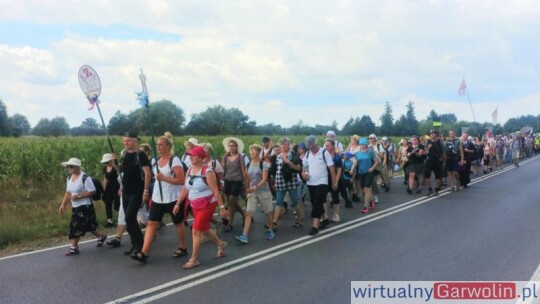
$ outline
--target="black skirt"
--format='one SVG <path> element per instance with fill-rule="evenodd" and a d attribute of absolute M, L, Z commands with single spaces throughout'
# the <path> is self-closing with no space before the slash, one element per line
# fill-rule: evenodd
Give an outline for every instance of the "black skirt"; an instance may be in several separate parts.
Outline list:
<path fill-rule="evenodd" d="M 71 220 L 69 228 L 69 239 L 73 239 L 78 238 L 85 235 L 86 232 L 92 232 L 97 230 L 98 225 L 94 208 L 93 204 L 91 205 L 84 205 L 79 207 L 73 208 L 72 213 Z"/>

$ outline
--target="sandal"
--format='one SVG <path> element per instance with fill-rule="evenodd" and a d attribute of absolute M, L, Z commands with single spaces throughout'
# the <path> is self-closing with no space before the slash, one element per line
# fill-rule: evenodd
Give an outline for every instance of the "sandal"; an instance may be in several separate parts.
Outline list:
<path fill-rule="evenodd" d="M 224 257 L 225 255 L 225 251 L 224 251 L 228 244 L 226 241 L 222 241 L 220 246 L 218 246 L 218 251 L 215 257 L 218 258 Z"/>
<path fill-rule="evenodd" d="M 138 253 L 130 255 L 130 257 L 134 260 L 136 260 L 142 263 L 146 263 L 147 261 L 148 256 L 146 255 L 142 252 L 138 252 Z"/>
<path fill-rule="evenodd" d="M 188 262 L 183 265 L 183 268 L 186 269 L 190 269 L 196 267 L 200 265 L 200 262 L 197 260 L 191 260 L 191 258 Z"/>
<path fill-rule="evenodd" d="M 124 250 L 124 255 L 131 255 L 135 250 L 134 246 L 132 246 L 129 250 L 125 251 Z"/>
<path fill-rule="evenodd" d="M 104 243 L 107 238 L 107 235 L 103 235 L 99 238 L 98 238 L 96 247 L 102 247 Z"/>
<path fill-rule="evenodd" d="M 79 247 L 70 247 L 68 251 L 65 252 L 65 256 L 70 256 L 79 254 L 80 252 L 78 248 Z"/>
<path fill-rule="evenodd" d="M 188 252 L 187 248 L 180 248 L 180 247 L 172 254 L 172 258 L 173 256 L 174 258 L 186 256 L 188 253 Z"/>

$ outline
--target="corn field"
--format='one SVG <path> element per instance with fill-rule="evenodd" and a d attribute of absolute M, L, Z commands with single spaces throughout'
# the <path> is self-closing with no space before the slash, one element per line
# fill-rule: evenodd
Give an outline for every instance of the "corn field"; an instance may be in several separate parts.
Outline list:
<path fill-rule="evenodd" d="M 53 138 L 31 137 L 3 138 L 0 142 L 0 219 L 0 249 L 13 244 L 23 243 L 29 240 L 66 235 L 70 216 L 61 217 L 58 213 L 58 207 L 65 191 L 65 184 L 68 173 L 66 169 L 59 164 L 73 157 L 81 159 L 84 172 L 90 175 L 102 180 L 102 166 L 99 162 L 103 154 L 111 152 L 106 137 L 61 137 Z M 214 149 L 213 156 L 220 160 L 225 151 L 221 141 L 227 136 L 197 136 L 199 143 L 211 143 Z M 238 136 L 245 144 L 244 153 L 248 154 L 248 146 L 254 143 L 261 144 L 261 136 Z M 180 155 L 185 152 L 184 143 L 189 137 L 173 138 L 175 155 Z M 115 152 L 119 155 L 123 148 L 121 136 L 114 136 L 112 142 Z M 104 205 L 100 202 L 96 202 L 98 217 L 102 216 Z M 296 143 L 302 142 L 305 136 L 292 136 L 291 139 Z M 141 143 L 151 143 L 150 137 L 142 137 Z M 280 136 L 272 136 L 271 140 L 277 145 Z M 348 142 L 345 137 L 337 139 L 345 144 Z M 324 137 L 320 136 L 318 141 L 322 143 Z"/>

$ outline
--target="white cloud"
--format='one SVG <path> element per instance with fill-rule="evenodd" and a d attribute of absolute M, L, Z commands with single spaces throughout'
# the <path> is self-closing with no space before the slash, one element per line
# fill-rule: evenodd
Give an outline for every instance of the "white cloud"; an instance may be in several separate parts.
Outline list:
<path fill-rule="evenodd" d="M 176 102 L 189 116 L 217 103 L 227 107 L 237 107 L 260 124 L 275 123 L 288 126 L 301 120 L 308 124 L 329 124 L 336 119 L 341 126 L 351 116 L 370 115 L 377 124 L 386 100 L 390 101 L 396 118 L 405 112 L 405 104 L 411 99 L 415 104 L 418 119 L 423 119 L 432 108 L 441 113 L 455 113 L 459 119 L 473 120 L 467 98 L 456 96 L 462 76 L 466 77 L 478 121 L 491 121 L 491 112 L 499 103 L 499 121 L 529 113 L 538 104 L 540 75 L 539 40 L 540 3 L 536 1 L 361 1 L 232 1 L 208 3 L 197 1 L 91 1 L 26 1 L 0 1 L 2 22 L 21 22 L 43 24 L 62 24 L 66 26 L 61 38 L 54 38 L 46 49 L 30 46 L 18 47 L 8 43 L 0 44 L 0 68 L 8 77 L 0 78 L 0 97 L 8 106 L 9 113 L 21 112 L 34 124 L 41 118 L 64 115 L 72 127 L 78 125 L 84 118 L 96 114 L 86 112 L 87 104 L 78 86 L 77 71 L 82 64 L 89 64 L 99 72 L 103 86 L 101 100 L 106 120 L 119 110 L 125 113 L 138 107 L 133 91 L 140 91 L 139 68 L 144 68 L 152 101 L 165 98 Z M 88 34 L 69 26 L 73 24 L 93 24 L 106 27 L 119 24 L 180 36 L 180 41 L 161 41 L 157 39 L 112 39 L 99 32 Z"/>

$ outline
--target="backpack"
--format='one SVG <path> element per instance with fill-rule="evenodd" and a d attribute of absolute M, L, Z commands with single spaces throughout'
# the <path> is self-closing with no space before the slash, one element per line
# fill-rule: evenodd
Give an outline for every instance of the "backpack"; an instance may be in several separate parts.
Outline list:
<path fill-rule="evenodd" d="M 299 156 L 299 154 L 293 151 L 289 151 L 290 155 L 289 161 L 290 159 L 293 163 L 301 165 L 300 166 L 300 171 L 297 171 L 293 169 L 289 166 L 284 164 L 281 170 L 281 174 L 284 180 L 288 181 L 292 180 L 295 173 L 298 173 L 302 171 L 302 161 Z M 277 171 L 277 157 L 281 154 L 277 154 L 272 156 L 271 162 L 271 166 L 269 172 L 274 178 Z"/>
<path fill-rule="evenodd" d="M 212 159 L 211 165 L 213 170 L 216 177 L 216 179 L 218 187 L 221 187 L 221 181 L 223 176 L 222 174 L 215 171 L 215 169 L 217 165 L 217 161 L 216 159 Z"/>
<path fill-rule="evenodd" d="M 328 186 L 332 186 L 331 172 L 328 166 L 326 166 L 326 162 L 325 153 L 328 153 L 327 149 L 321 148 L 323 150 L 322 155 L 323 161 L 327 170 L 328 180 Z M 305 153 L 305 156 L 306 162 L 309 157 L 310 151 L 307 151 L 306 155 Z M 302 177 L 302 181 L 304 181 L 303 179 Z"/>
<path fill-rule="evenodd" d="M 184 153 L 182 156 L 182 158 L 180 160 L 183 167 L 184 172 L 187 172 L 188 171 L 188 167 L 185 162 L 185 160 L 188 155 Z"/>
<path fill-rule="evenodd" d="M 436 141 L 429 140 L 427 145 L 431 144 L 431 149 L 433 149 L 434 153 L 430 150 L 428 154 L 427 153 L 428 160 L 432 160 L 433 161 L 438 160 L 440 161 L 441 160 L 443 155 L 443 151 L 445 147 L 440 140 L 436 140 Z"/>
<path fill-rule="evenodd" d="M 170 157 L 168 164 L 172 174 L 172 177 L 176 177 L 176 176 L 172 168 L 173 159 L 178 157 L 176 155 L 172 155 L 172 157 Z M 156 165 L 158 165 L 159 167 L 158 163 L 161 157 L 162 156 L 158 157 L 156 161 Z M 183 167 L 185 166 L 188 167 L 179 159 Z M 183 172 L 187 172 L 187 168 L 183 169 L 186 170 Z"/>
<path fill-rule="evenodd" d="M 382 171 L 382 163 L 383 159 L 379 156 L 380 150 L 381 145 L 378 142 L 376 145 L 377 149 L 376 151 L 371 145 L 368 145 L 368 148 L 372 150 L 374 153 L 378 161 L 378 164 L 374 172 L 375 176 L 376 175 Z M 384 151 L 384 146 L 383 149 Z"/>
<path fill-rule="evenodd" d="M 101 200 L 103 195 L 104 190 L 102 185 L 100 181 L 98 179 L 91 177 L 90 177 L 95 187 L 95 192 L 92 196 L 91 198 L 93 202 L 94 201 Z M 82 179 L 82 183 L 84 187 L 84 185 L 86 180 L 89 176 L 87 174 L 83 174 Z M 72 175 L 68 176 L 68 180 L 72 177 L 70 176 Z"/>
<path fill-rule="evenodd" d="M 446 143 L 445 147 L 447 160 L 456 160 L 458 159 L 457 146 L 450 140 L 449 139 Z"/>
<path fill-rule="evenodd" d="M 208 184 L 206 174 L 206 172 L 209 167 L 206 165 L 204 165 L 201 170 L 200 173 L 201 178 L 204 182 L 207 186 Z M 187 175 L 190 176 L 191 176 L 191 167 L 190 167 L 187 172 L 188 172 Z M 218 186 L 219 188 L 219 183 Z"/>

